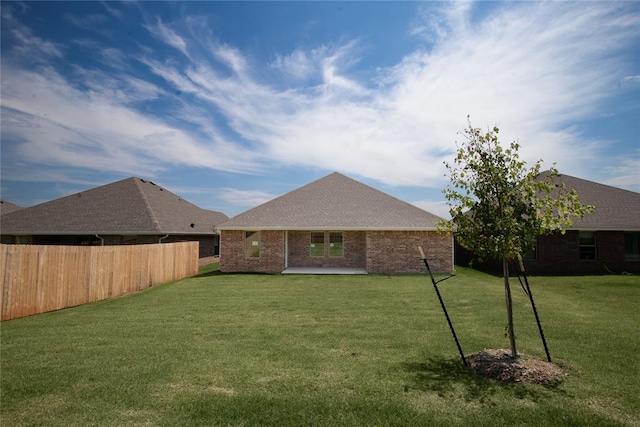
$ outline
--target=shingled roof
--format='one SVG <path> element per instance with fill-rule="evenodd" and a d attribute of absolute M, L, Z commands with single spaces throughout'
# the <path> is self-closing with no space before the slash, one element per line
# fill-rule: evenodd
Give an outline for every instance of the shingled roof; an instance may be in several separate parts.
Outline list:
<path fill-rule="evenodd" d="M 229 218 L 224 213 L 202 209 L 148 180 L 132 177 L 126 179 L 10 213 L 2 216 L 0 228 L 2 234 L 60 235 L 81 234 L 136 234 L 140 235 L 169 234 L 214 234 L 213 227 Z"/>
<path fill-rule="evenodd" d="M 283 195 L 245 212 L 217 226 L 218 230 L 374 230 L 436 230 L 437 222 L 443 219 L 437 216 L 339 173 L 335 172 L 318 180 Z"/>
<path fill-rule="evenodd" d="M 5 200 L 0 199 L 0 215 L 2 215 L 17 211 L 23 209 L 23 208 L 17 205 L 12 203 Z"/>
<path fill-rule="evenodd" d="M 575 189 L 581 202 L 595 207 L 595 212 L 580 219 L 574 219 L 571 229 L 578 230 L 622 230 L 631 231 L 640 230 L 640 193 L 635 192 L 590 181 L 563 174 L 559 174 L 555 179 L 555 183 L 564 183 L 568 190 Z M 542 172 L 539 178 L 544 178 L 549 172 Z"/>

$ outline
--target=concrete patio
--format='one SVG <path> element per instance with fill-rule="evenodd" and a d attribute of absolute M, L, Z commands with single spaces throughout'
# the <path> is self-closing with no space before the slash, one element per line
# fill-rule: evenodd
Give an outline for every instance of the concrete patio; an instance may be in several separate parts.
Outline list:
<path fill-rule="evenodd" d="M 306 267 L 291 267 L 284 270 L 281 274 L 293 274 L 332 275 L 366 275 L 367 273 L 365 269 L 349 268 L 328 268 Z"/>

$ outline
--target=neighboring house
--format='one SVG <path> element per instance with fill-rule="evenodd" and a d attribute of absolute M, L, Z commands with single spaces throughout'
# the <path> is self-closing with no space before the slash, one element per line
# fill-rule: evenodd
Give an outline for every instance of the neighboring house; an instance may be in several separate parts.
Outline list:
<path fill-rule="evenodd" d="M 275 273 L 301 271 L 324 272 L 413 273 L 426 271 L 417 248 L 422 245 L 433 271 L 451 272 L 453 268 L 453 239 L 451 233 L 437 233 L 436 228 L 439 217 L 336 172 L 263 204 L 216 226 L 221 235 L 220 268 L 222 272 L 268 272 Z"/>
<path fill-rule="evenodd" d="M 217 255 L 219 250 L 219 237 L 213 227 L 229 218 L 220 212 L 202 209 L 148 180 L 133 177 L 123 180 L 3 215 L 0 221 L 0 233 L 2 243 L 58 245 L 108 245 L 162 243 L 181 241 L 200 241 L 200 258 Z"/>
<path fill-rule="evenodd" d="M 5 200 L 0 199 L 0 215 L 7 214 L 19 210 L 24 208 L 9 202 Z"/>
<path fill-rule="evenodd" d="M 640 273 L 640 193 L 601 184 L 562 174 L 555 178 L 556 183 L 564 183 L 568 189 L 575 189 L 581 202 L 595 207 L 595 212 L 580 219 L 575 219 L 564 235 L 559 233 L 539 236 L 535 250 L 525 256 L 525 267 L 528 272 L 534 274 L 596 274 L 612 272 L 617 273 Z M 456 244 L 456 263 L 467 263 L 471 255 Z"/>

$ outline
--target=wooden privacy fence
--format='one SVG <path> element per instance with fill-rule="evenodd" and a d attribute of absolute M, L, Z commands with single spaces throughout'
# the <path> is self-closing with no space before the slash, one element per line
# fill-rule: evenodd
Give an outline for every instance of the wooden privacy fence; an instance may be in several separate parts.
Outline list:
<path fill-rule="evenodd" d="M 0 245 L 0 269 L 1 291 L 0 295 L 1 321 L 84 304 L 139 291 L 158 284 L 191 276 L 197 274 L 199 243 L 195 241 L 174 243 L 124 246 L 46 246 L 24 245 Z"/>

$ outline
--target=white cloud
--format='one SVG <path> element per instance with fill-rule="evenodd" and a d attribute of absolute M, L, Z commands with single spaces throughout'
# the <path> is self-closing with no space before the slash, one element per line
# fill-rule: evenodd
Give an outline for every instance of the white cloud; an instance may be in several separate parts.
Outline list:
<path fill-rule="evenodd" d="M 288 76 L 292 77 L 297 80 L 303 80 L 312 76 L 315 72 L 315 65 L 311 59 L 304 50 L 297 49 L 288 55 L 276 55 L 276 59 L 271 64 L 272 67 L 280 70 Z"/>
<path fill-rule="evenodd" d="M 245 207 L 254 207 L 262 204 L 275 198 L 275 195 L 259 191 L 245 190 L 241 190 L 230 188 L 223 188 L 218 192 L 218 197 L 231 205 Z"/>
<path fill-rule="evenodd" d="M 620 86 L 624 88 L 640 88 L 640 75 L 630 75 L 628 76 L 624 76 L 620 81 Z"/>
<path fill-rule="evenodd" d="M 449 212 L 449 207 L 445 201 L 425 200 L 418 200 L 410 203 L 424 210 L 432 213 L 444 219 L 448 220 L 452 217 Z"/>
<path fill-rule="evenodd" d="M 18 50 L 25 54 L 29 54 L 36 58 L 37 58 L 40 53 L 46 57 L 52 57 L 59 58 L 63 56 L 61 48 L 58 44 L 48 41 L 34 35 L 30 29 L 16 22 L 12 22 L 13 29 L 12 34 L 18 41 Z M 38 53 L 35 56 L 34 53 Z"/>
<path fill-rule="evenodd" d="M 616 81 L 617 62 L 611 56 L 612 46 L 622 46 L 634 30 L 638 20 L 616 12 L 616 5 L 598 3 L 581 5 L 550 3 L 523 3 L 490 16 L 481 22 L 471 23 L 471 5 L 465 4 L 449 5 L 439 16 L 436 45 L 429 51 L 417 51 L 392 68 L 382 71 L 381 86 L 374 88 L 349 76 L 348 70 L 360 56 L 355 41 L 333 49 L 322 47 L 306 52 L 299 49 L 279 57 L 271 65 L 285 71 L 298 81 L 318 70 L 324 79 L 321 85 L 280 90 L 265 84 L 252 74 L 238 51 L 220 47 L 235 73 L 223 79 L 216 69 L 201 61 L 184 69 L 155 66 L 154 71 L 181 90 L 189 91 L 221 112 L 235 131 L 273 162 L 336 169 L 392 184 L 442 186 L 442 162 L 453 150 L 457 132 L 465 127 L 468 113 L 476 126 L 501 125 L 503 141 L 520 140 L 524 159 L 533 161 L 544 158 L 549 166 L 555 161 L 567 173 L 590 167 L 599 157 L 598 144 L 573 129 L 570 124 L 593 114 Z M 424 25 L 430 29 L 437 21 L 431 20 Z"/>
<path fill-rule="evenodd" d="M 42 164 L 76 166 L 135 174 L 143 173 L 151 175 L 171 164 L 213 168 L 230 171 L 241 171 L 253 168 L 252 155 L 223 140 L 202 142 L 183 130 L 169 125 L 151 116 L 146 116 L 126 105 L 140 99 L 141 93 L 146 96 L 154 92 L 153 87 L 133 79 L 121 81 L 128 90 L 138 90 L 130 93 L 131 99 L 124 99 L 126 91 L 104 89 L 99 92 L 77 90 L 64 77 L 51 70 L 37 72 L 12 70 L 8 65 L 3 68 L 2 97 L 2 124 L 3 134 L 16 136 L 23 142 L 16 149 L 23 159 Z M 32 94 L 37 94 L 37 102 L 32 102 Z"/>
<path fill-rule="evenodd" d="M 187 43 L 182 36 L 178 35 L 175 31 L 165 24 L 163 22 L 160 18 L 157 18 L 155 25 L 145 25 L 145 28 L 155 37 L 172 47 L 182 52 L 187 57 L 189 57 L 188 48 Z"/>
<path fill-rule="evenodd" d="M 417 50 L 392 67 L 380 70 L 374 79 L 362 80 L 354 69 L 362 55 L 358 40 L 277 54 L 271 63 L 260 64 L 234 46 L 213 41 L 204 29 L 195 41 L 194 28 L 203 24 L 200 19 L 185 18 L 185 22 L 165 23 L 160 19 L 144 27 L 159 41 L 185 55 L 178 60 L 155 57 L 153 48 L 138 46 L 144 53 L 138 60 L 164 81 L 163 85 L 124 72 L 127 58 L 121 50 L 98 49 L 120 67 L 109 73 L 76 67 L 73 81 L 46 67 L 30 71 L 13 65 L 3 65 L 2 89 L 3 129 L 22 140 L 21 152 L 27 159 L 48 164 L 85 166 L 120 171 L 143 171 L 151 174 L 175 164 L 246 173 L 283 164 L 337 170 L 392 185 L 444 186 L 443 163 L 455 149 L 454 143 L 470 115 L 474 126 L 500 125 L 502 141 L 520 140 L 522 157 L 531 162 L 543 157 L 548 165 L 556 161 L 562 172 L 581 176 L 601 160 L 602 141 L 591 140 L 573 125 L 592 116 L 615 87 L 637 85 L 638 75 L 622 75 L 616 53 L 636 37 L 640 18 L 635 14 L 619 12 L 620 3 L 553 3 L 525 2 L 504 6 L 478 21 L 472 3 L 454 2 L 439 9 L 431 4 L 408 31 L 428 41 L 430 48 Z M 36 47 L 48 58 L 58 58 L 64 53 L 58 46 L 34 36 L 28 29 L 16 26 L 21 48 Z M 259 204 L 271 195 L 228 191 L 221 196 L 234 203 Z M 261 75 L 262 67 L 283 71 L 277 86 Z M 144 102 L 163 103 L 162 114 L 147 112 Z M 416 202 L 443 216 L 442 206 Z M 620 180 L 634 176 L 620 171 Z M 171 94 L 181 92 L 179 101 Z"/>
<path fill-rule="evenodd" d="M 626 156 L 618 158 L 616 164 L 607 168 L 608 175 L 612 178 L 605 181 L 606 184 L 629 189 L 636 192 L 640 192 L 640 150 L 635 150 L 635 151 Z"/>
<path fill-rule="evenodd" d="M 245 72 L 247 68 L 246 60 L 238 50 L 231 47 L 227 45 L 214 45 L 212 51 L 215 57 L 221 62 L 227 66 L 236 73 L 241 74 Z"/>

